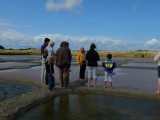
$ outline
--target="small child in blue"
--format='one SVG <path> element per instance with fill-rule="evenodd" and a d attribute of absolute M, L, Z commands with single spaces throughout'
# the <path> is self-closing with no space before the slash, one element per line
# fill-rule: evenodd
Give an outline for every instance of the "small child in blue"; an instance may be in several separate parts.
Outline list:
<path fill-rule="evenodd" d="M 46 69 L 48 78 L 47 77 L 48 86 L 48 90 L 49 88 L 50 92 L 55 85 L 54 71 L 54 57 L 52 56 L 48 56 L 48 57 L 47 61 L 45 65 L 46 65 Z"/>
<path fill-rule="evenodd" d="M 106 83 L 109 82 L 110 82 L 110 88 L 113 88 L 112 84 L 113 80 L 112 76 L 113 72 L 113 70 L 116 66 L 116 62 L 112 61 L 112 54 L 107 54 L 107 60 L 102 63 L 102 65 L 105 69 L 105 78 L 104 82 L 103 87 L 106 88 Z"/>

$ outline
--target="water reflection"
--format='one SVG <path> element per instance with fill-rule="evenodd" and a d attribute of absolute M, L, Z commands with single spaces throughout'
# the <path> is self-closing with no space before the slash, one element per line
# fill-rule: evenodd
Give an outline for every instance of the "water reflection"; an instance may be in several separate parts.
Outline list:
<path fill-rule="evenodd" d="M 21 62 L 0 62 L 0 70 L 6 69 L 10 69 L 13 68 L 11 69 L 15 68 L 13 69 L 18 68 L 25 68 L 34 66 L 38 66 L 41 64 L 37 63 L 29 63 L 25 62 L 27 63 Z"/>
<path fill-rule="evenodd" d="M 42 120 L 52 120 L 53 117 L 54 119 L 54 102 L 52 102 L 51 100 L 49 101 L 43 106 L 42 115 Z"/>
<path fill-rule="evenodd" d="M 137 67 L 157 67 L 157 64 L 153 63 L 126 63 L 128 64 L 124 64 L 120 66 L 124 66 Z"/>
<path fill-rule="evenodd" d="M 29 61 L 36 60 L 40 60 L 40 56 L 38 55 L 0 55 L 0 60 L 11 61 L 20 61 L 18 60 L 23 61 Z"/>
<path fill-rule="evenodd" d="M 101 95 L 85 94 L 81 94 L 77 95 L 74 94 L 70 95 L 62 95 L 58 97 L 56 97 L 52 100 L 50 100 L 43 105 L 37 107 L 33 109 L 21 116 L 16 119 L 19 120 L 28 120 L 26 119 L 33 120 L 112 120 L 110 119 L 117 120 L 133 120 L 131 119 L 138 120 L 145 120 L 143 119 L 150 120 L 159 120 L 160 118 L 159 112 L 160 110 L 160 103 L 155 101 L 138 99 L 125 98 Z M 39 114 L 36 113 L 41 113 Z"/>

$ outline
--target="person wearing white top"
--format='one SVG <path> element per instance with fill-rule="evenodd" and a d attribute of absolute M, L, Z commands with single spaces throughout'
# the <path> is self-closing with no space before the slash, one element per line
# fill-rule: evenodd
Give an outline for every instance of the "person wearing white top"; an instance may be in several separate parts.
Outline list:
<path fill-rule="evenodd" d="M 158 63 L 158 69 L 157 67 L 158 71 L 158 84 L 157 82 L 158 86 L 157 88 L 158 88 L 156 92 L 156 93 L 160 94 L 160 51 L 156 56 L 155 54 L 154 61 L 157 61 Z"/>
<path fill-rule="evenodd" d="M 48 45 L 45 49 L 47 52 L 47 59 L 48 57 L 49 56 L 54 56 L 54 52 L 53 48 L 55 43 L 52 41 L 50 41 Z"/>
<path fill-rule="evenodd" d="M 45 58 L 43 60 L 45 65 L 46 61 L 47 62 L 49 57 L 52 56 L 54 57 L 54 52 L 53 48 L 55 43 L 53 41 L 49 41 L 48 45 L 44 50 L 43 58 Z M 43 83 L 44 82 L 47 84 L 46 80 L 48 79 L 47 74 L 46 67 L 45 69 L 45 73 L 42 74 L 41 79 L 43 79 Z"/>

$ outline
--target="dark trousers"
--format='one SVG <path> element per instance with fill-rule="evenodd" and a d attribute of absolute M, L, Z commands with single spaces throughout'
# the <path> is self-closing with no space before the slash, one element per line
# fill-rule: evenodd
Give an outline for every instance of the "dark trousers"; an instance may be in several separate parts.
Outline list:
<path fill-rule="evenodd" d="M 80 79 L 84 79 L 85 77 L 86 64 L 82 64 L 82 66 L 80 66 L 80 74 L 79 75 Z"/>
<path fill-rule="evenodd" d="M 69 84 L 69 67 L 65 66 L 61 66 L 63 67 L 59 67 L 59 78 L 61 87 L 66 87 L 67 88 Z"/>

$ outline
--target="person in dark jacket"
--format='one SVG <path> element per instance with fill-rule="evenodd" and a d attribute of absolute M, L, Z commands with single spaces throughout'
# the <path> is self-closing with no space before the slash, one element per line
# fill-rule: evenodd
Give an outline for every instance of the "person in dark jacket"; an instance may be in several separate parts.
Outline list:
<path fill-rule="evenodd" d="M 71 63 L 72 55 L 71 56 L 71 51 L 69 47 L 69 43 L 65 41 L 61 43 L 60 47 L 56 52 L 55 54 L 56 58 L 56 66 L 59 67 L 59 74 L 60 86 L 63 87 L 67 88 L 69 84 L 69 71 Z"/>
<path fill-rule="evenodd" d="M 47 77 L 46 73 L 46 69 L 45 65 L 47 56 L 45 53 L 45 48 L 47 47 L 50 40 L 49 38 L 45 38 L 44 41 L 44 43 L 41 47 L 41 59 L 42 63 L 41 76 L 41 82 L 45 82 L 45 78 Z"/>
<path fill-rule="evenodd" d="M 47 75 L 48 75 L 47 79 L 46 84 L 48 84 L 48 88 L 51 92 L 52 89 L 55 85 L 54 70 L 54 57 L 52 56 L 48 56 L 47 62 L 45 63 L 46 67 Z"/>
<path fill-rule="evenodd" d="M 103 68 L 104 66 L 105 72 L 105 76 L 104 83 L 103 87 L 106 88 L 106 83 L 109 82 L 110 84 L 110 88 L 114 88 L 112 86 L 113 78 L 112 77 L 113 71 L 116 66 L 116 61 L 115 63 L 112 59 L 112 54 L 107 54 L 107 60 L 103 62 L 102 63 Z"/>
<path fill-rule="evenodd" d="M 92 77 L 93 77 L 94 83 L 94 87 L 96 87 L 97 77 L 98 64 L 97 61 L 99 61 L 100 57 L 99 59 L 99 55 L 97 51 L 95 51 L 96 47 L 96 46 L 93 42 L 90 46 L 90 50 L 88 51 L 86 55 L 86 59 L 88 62 L 88 67 L 87 65 L 88 71 L 88 87 L 90 87 L 90 82 Z"/>

